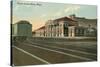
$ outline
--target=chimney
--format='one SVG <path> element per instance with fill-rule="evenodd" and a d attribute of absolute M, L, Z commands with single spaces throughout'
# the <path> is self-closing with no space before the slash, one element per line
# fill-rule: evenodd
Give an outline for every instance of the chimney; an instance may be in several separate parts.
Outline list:
<path fill-rule="evenodd" d="M 77 15 L 73 14 L 68 16 L 70 17 L 70 18 L 74 20 L 75 20 L 76 16 Z"/>

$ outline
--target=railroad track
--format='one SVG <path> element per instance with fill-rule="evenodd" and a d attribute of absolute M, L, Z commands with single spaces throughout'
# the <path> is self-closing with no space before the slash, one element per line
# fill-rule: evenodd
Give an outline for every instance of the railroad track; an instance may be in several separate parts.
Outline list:
<path fill-rule="evenodd" d="M 27 40 L 30 42 L 39 43 L 43 45 L 56 46 L 57 46 L 61 48 L 66 48 L 73 49 L 74 47 L 74 50 L 83 51 L 84 52 L 91 53 L 96 55 L 97 51 L 97 47 L 95 42 L 91 42 L 95 44 L 95 47 L 91 46 L 86 46 L 84 48 L 84 43 L 85 42 L 79 44 L 81 44 L 83 45 L 81 46 L 77 46 L 77 43 L 76 42 L 67 42 L 65 43 L 61 42 L 57 42 L 53 41 L 55 42 L 52 41 L 48 42 L 50 41 L 38 40 L 33 41 L 35 40 Z M 72 44 L 73 45 L 68 45 L 68 44 Z M 86 44 L 88 45 L 88 43 L 85 43 Z M 78 45 L 79 43 L 78 41 Z M 67 44 L 66 45 L 66 43 L 67 43 Z"/>
<path fill-rule="evenodd" d="M 31 44 L 26 46 L 31 46 L 36 47 L 47 50 L 53 51 L 67 55 L 71 56 L 75 58 L 86 60 L 96 60 L 97 55 L 95 54 L 82 51 L 78 50 L 74 50 L 74 48 L 72 49 L 67 48 L 63 48 L 55 46 L 52 46 L 48 45 L 50 46 L 41 44 L 38 43 L 30 42 L 28 43 Z"/>
<path fill-rule="evenodd" d="M 85 51 L 76 50 L 73 48 L 74 49 L 64 48 L 57 46 L 53 45 L 55 46 L 45 44 L 43 43 L 37 43 L 30 40 L 28 41 L 27 41 L 23 43 L 19 43 L 19 44 L 14 46 L 13 48 L 17 49 L 17 50 L 22 52 L 33 58 L 37 59 L 37 60 L 42 62 L 42 64 L 47 64 L 62 63 L 76 62 L 91 61 L 96 61 L 97 59 L 97 55 L 94 53 L 85 52 Z M 21 59 L 19 60 L 23 60 L 25 59 Z M 14 63 L 17 64 L 17 62 Z M 41 63 L 36 63 L 39 64 Z"/>

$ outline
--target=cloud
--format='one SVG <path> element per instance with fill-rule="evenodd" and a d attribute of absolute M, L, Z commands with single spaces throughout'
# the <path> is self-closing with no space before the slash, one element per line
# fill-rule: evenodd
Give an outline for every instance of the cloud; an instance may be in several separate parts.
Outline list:
<path fill-rule="evenodd" d="M 63 14 L 61 13 L 63 12 L 59 11 L 54 15 L 57 16 L 61 16 Z"/>
<path fill-rule="evenodd" d="M 80 6 L 76 5 L 70 5 L 72 6 L 67 6 L 64 10 L 65 13 L 72 13 L 72 14 L 76 12 L 80 9 Z"/>
<path fill-rule="evenodd" d="M 67 5 L 69 6 L 65 6 L 64 9 L 59 9 L 61 10 L 55 11 L 57 12 L 53 14 L 54 17 L 65 16 L 71 14 L 75 14 L 80 10 L 81 6 L 77 5 Z"/>
<path fill-rule="evenodd" d="M 13 8 L 14 11 L 15 9 L 15 11 L 19 9 L 21 7 L 19 5 L 15 5 Z"/>
<path fill-rule="evenodd" d="M 47 16 L 46 14 L 43 14 L 39 17 L 43 18 Z"/>

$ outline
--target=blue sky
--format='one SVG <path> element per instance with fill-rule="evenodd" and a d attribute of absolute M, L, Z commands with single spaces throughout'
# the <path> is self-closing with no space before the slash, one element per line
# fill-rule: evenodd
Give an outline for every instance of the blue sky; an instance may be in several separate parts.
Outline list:
<path fill-rule="evenodd" d="M 97 6 L 93 5 L 86 5 L 70 4 L 54 3 L 38 2 L 28 1 L 24 1 L 14 0 L 13 3 L 13 23 L 15 23 L 21 20 L 28 20 L 32 25 L 33 23 L 33 30 L 34 30 L 39 27 L 44 25 L 47 20 L 54 19 L 61 17 L 68 16 L 71 14 L 76 14 L 76 16 L 81 17 L 90 18 L 88 19 L 93 19 L 97 18 Z M 41 5 L 37 5 L 37 3 L 39 4 Z"/>

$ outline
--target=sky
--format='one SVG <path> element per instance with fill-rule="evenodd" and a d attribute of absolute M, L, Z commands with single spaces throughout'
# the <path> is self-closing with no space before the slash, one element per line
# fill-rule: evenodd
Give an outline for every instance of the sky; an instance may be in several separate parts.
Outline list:
<path fill-rule="evenodd" d="M 56 19 L 62 17 L 68 16 L 72 14 L 74 14 L 78 17 L 83 17 L 91 19 L 93 19 L 97 18 L 97 6 L 93 5 L 86 5 L 72 4 L 56 3 L 40 2 L 31 1 L 27 1 L 13 0 L 13 7 L 12 5 L 13 13 L 13 19 L 12 23 L 16 23 L 21 20 L 25 20 L 29 21 L 32 25 L 32 30 L 36 30 L 38 28 L 42 26 L 47 22 L 45 21 Z"/>

